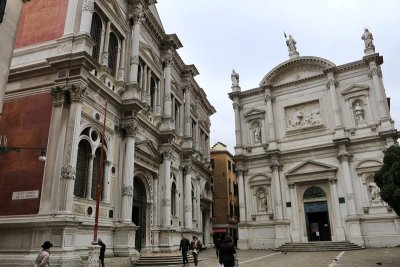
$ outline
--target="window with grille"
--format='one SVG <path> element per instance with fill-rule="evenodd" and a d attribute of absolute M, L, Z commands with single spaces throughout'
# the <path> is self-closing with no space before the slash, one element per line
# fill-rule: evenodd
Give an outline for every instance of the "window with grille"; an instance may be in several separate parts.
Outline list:
<path fill-rule="evenodd" d="M 91 198 L 94 200 L 96 200 L 97 189 L 98 181 L 99 170 L 100 164 L 100 156 L 101 150 L 99 147 L 96 151 L 95 156 L 93 163 L 93 167 L 92 184 Z M 102 187 L 100 191 L 101 195 L 100 194 L 100 199 L 103 192 L 104 184 L 104 180 L 105 174 L 104 169 L 105 171 L 105 164 L 103 164 L 103 177 L 101 178 L 102 180 Z M 106 158 L 104 157 L 103 160 L 104 163 L 106 159 Z M 104 156 L 105 156 L 105 154 L 103 154 Z"/>
<path fill-rule="evenodd" d="M 88 161 L 89 161 L 88 157 L 90 154 L 90 145 L 86 143 L 88 142 L 86 141 L 81 141 L 78 146 L 77 164 L 76 169 L 76 177 L 74 187 L 74 195 L 78 197 L 85 197 L 86 182 L 87 178 L 88 170 Z"/>
<path fill-rule="evenodd" d="M 2 23 L 5 12 L 5 9 L 7 0 L 0 0 L 0 23 Z"/>
<path fill-rule="evenodd" d="M 151 76 L 150 90 L 151 106 L 154 110 L 154 108 L 156 104 L 156 100 L 157 86 L 157 80 L 156 80 L 152 77 Z"/>
<path fill-rule="evenodd" d="M 108 66 L 111 71 L 112 76 L 116 76 L 117 66 L 118 48 L 118 40 L 115 34 L 114 33 L 110 33 L 109 43 L 108 56 Z"/>
<path fill-rule="evenodd" d="M 102 22 L 100 17 L 97 13 L 93 13 L 92 22 L 91 26 L 90 35 L 95 44 L 94 44 L 93 48 L 92 55 L 96 61 L 99 61 L 100 53 L 101 36 L 102 28 Z"/>
<path fill-rule="evenodd" d="M 174 216 L 176 216 L 176 195 L 177 191 L 176 188 L 176 184 L 174 183 L 172 183 L 171 192 L 171 214 Z"/>

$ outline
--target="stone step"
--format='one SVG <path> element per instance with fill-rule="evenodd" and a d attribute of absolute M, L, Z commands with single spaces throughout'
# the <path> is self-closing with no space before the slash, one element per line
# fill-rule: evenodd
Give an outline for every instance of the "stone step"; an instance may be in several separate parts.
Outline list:
<path fill-rule="evenodd" d="M 294 243 L 286 243 L 276 249 L 277 251 L 286 252 L 293 252 L 298 251 L 296 252 L 318 251 L 343 251 L 363 249 L 363 247 L 353 243 L 349 242 L 335 242 L 323 241 L 321 242 L 316 242 Z"/>
<path fill-rule="evenodd" d="M 137 262 L 136 261 L 135 266 L 162 266 L 175 265 L 182 264 L 182 256 L 180 255 L 176 255 L 166 254 L 160 253 L 162 254 L 145 255 L 141 256 Z M 189 263 L 193 263 L 193 257 L 192 255 L 188 255 L 188 259 Z"/>

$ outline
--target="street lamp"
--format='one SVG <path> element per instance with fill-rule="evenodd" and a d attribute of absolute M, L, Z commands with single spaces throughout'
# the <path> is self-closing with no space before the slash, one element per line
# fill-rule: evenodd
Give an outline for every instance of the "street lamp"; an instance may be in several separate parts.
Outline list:
<path fill-rule="evenodd" d="M 22 150 L 40 150 L 39 162 L 40 161 L 46 161 L 46 148 L 42 147 L 11 147 L 7 146 L 7 140 L 8 142 L 6 135 L 0 135 L 0 154 L 5 154 L 11 151 L 14 151 L 19 152 Z"/>

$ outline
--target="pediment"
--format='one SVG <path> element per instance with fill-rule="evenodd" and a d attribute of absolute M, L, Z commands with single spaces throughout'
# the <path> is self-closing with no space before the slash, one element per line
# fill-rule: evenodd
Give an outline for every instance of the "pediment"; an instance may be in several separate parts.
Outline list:
<path fill-rule="evenodd" d="M 141 55 L 143 58 L 143 54 L 147 60 L 151 62 L 153 66 L 159 66 L 159 58 L 154 52 L 149 45 L 141 41 L 140 42 L 140 49 Z"/>
<path fill-rule="evenodd" d="M 106 2 L 110 10 L 115 14 L 117 18 L 122 19 L 120 20 L 125 21 L 126 16 L 127 12 L 127 5 L 125 0 L 108 0 L 104 2 Z"/>
<path fill-rule="evenodd" d="M 136 142 L 135 147 L 138 152 L 141 152 L 147 155 L 153 159 L 153 160 L 158 161 L 161 159 L 160 154 L 151 141 L 147 140 L 143 140 L 143 141 Z"/>
<path fill-rule="evenodd" d="M 252 108 L 252 109 L 245 113 L 244 115 L 245 117 L 256 116 L 260 116 L 264 114 L 265 112 L 264 110 L 256 109 L 257 108 Z"/>
<path fill-rule="evenodd" d="M 270 71 L 261 81 L 260 86 L 270 85 L 275 86 L 294 82 L 308 79 L 319 76 L 324 74 L 324 70 L 331 68 L 335 66 L 331 61 L 317 57 L 300 57 L 298 58 L 289 60 L 282 63 Z"/>
<path fill-rule="evenodd" d="M 293 168 L 286 173 L 286 176 L 296 176 L 309 174 L 320 173 L 327 172 L 325 173 L 331 172 L 335 172 L 337 171 L 337 167 L 326 164 L 311 160 L 307 160 Z"/>
<path fill-rule="evenodd" d="M 248 182 L 250 186 L 261 185 L 265 184 L 269 184 L 271 180 L 272 179 L 264 174 L 260 173 L 258 174 L 256 174 L 251 177 Z"/>
<path fill-rule="evenodd" d="M 344 90 L 343 90 L 341 94 L 344 95 L 348 94 L 361 92 L 364 91 L 368 91 L 369 89 L 369 87 L 365 85 L 361 85 L 355 84 L 350 86 Z"/>

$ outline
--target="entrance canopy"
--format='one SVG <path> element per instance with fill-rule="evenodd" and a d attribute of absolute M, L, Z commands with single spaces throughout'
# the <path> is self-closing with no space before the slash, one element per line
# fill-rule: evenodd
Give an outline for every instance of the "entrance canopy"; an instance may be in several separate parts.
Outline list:
<path fill-rule="evenodd" d="M 213 228 L 213 233 L 226 233 L 226 231 L 227 233 L 226 228 Z"/>

